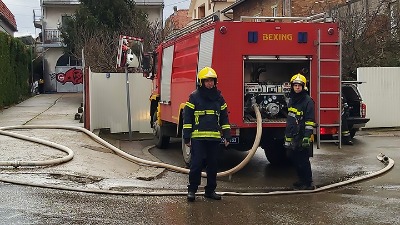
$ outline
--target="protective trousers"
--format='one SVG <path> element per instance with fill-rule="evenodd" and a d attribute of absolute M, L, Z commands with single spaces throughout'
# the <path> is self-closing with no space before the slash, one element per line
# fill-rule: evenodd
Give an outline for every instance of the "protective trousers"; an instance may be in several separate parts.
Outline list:
<path fill-rule="evenodd" d="M 207 177 L 207 184 L 205 187 L 205 193 L 213 193 L 216 188 L 217 163 L 219 147 L 219 139 L 210 141 L 211 140 L 205 140 L 191 139 L 191 158 L 189 178 L 188 192 L 197 192 L 198 187 L 201 182 L 201 174 L 203 167 L 203 162 L 205 162 Z"/>
<path fill-rule="evenodd" d="M 291 160 L 294 164 L 298 177 L 300 182 L 307 185 L 311 185 L 312 181 L 312 175 L 311 166 L 309 158 L 309 152 L 301 147 L 299 147 L 295 149 L 290 151 L 289 156 Z"/>

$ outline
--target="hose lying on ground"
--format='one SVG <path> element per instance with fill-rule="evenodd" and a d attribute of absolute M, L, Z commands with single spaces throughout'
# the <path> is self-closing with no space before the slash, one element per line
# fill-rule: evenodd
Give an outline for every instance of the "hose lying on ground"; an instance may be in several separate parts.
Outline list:
<path fill-rule="evenodd" d="M 64 129 L 84 132 L 86 134 L 92 138 L 97 142 L 109 148 L 119 155 L 133 162 L 146 165 L 165 168 L 176 172 L 189 173 L 188 169 L 163 163 L 145 160 L 128 154 L 110 144 L 84 128 L 69 126 L 41 125 L 25 125 L 19 126 L 0 127 L 0 134 L 25 140 L 43 144 L 48 146 L 57 148 L 68 153 L 68 155 L 60 159 L 50 160 L 40 162 L 34 161 L 22 161 L 16 162 L 0 161 L 0 166 L 12 166 L 16 167 L 23 166 L 35 166 L 54 165 L 69 161 L 73 158 L 73 152 L 68 148 L 55 143 L 6 131 L 6 130 L 23 129 Z M 377 176 L 386 172 L 392 168 L 395 162 L 390 158 L 383 155 L 377 155 L 378 159 L 386 164 L 386 167 L 376 172 L 370 174 L 344 181 L 328 185 L 311 190 L 278 191 L 255 193 L 231 192 L 219 192 L 220 194 L 225 195 L 254 196 L 282 195 L 304 193 L 314 193 L 371 178 Z M 128 195 L 159 196 L 176 195 L 186 195 L 188 192 L 179 192 L 173 191 L 161 192 L 157 191 L 153 192 L 141 191 L 128 192 L 108 190 L 88 189 L 68 187 L 62 187 L 54 185 L 44 184 L 37 184 L 26 182 L 20 182 L 4 178 L 0 178 L 1 181 L 9 183 L 56 189 L 94 193 Z M 257 117 L 257 134 L 252 148 L 244 160 L 232 169 L 218 173 L 218 176 L 225 176 L 230 175 L 238 171 L 246 165 L 256 152 L 261 136 L 262 129 L 261 116 L 257 106 L 254 105 Z M 203 176 L 207 175 L 204 172 Z"/>
<path fill-rule="evenodd" d="M 41 143 L 50 147 L 55 147 L 70 154 L 62 159 L 56 159 L 51 162 L 47 161 L 43 162 L 31 161 L 8 162 L 6 161 L 0 162 L 0 166 L 12 166 L 16 167 L 21 166 L 38 166 L 59 164 L 71 160 L 73 156 L 73 151 L 64 146 L 51 142 L 6 131 L 6 130 L 25 129 L 62 129 L 80 131 L 88 135 L 97 142 L 113 151 L 118 155 L 123 157 L 135 163 L 164 168 L 170 170 L 183 173 L 189 173 L 189 169 L 176 166 L 164 163 L 151 161 L 136 157 L 129 154 L 110 144 L 91 132 L 84 128 L 72 126 L 41 125 L 24 125 L 20 126 L 16 126 L 0 127 L 0 134 L 1 134 L 33 142 Z M 257 121 L 257 131 L 254 143 L 247 155 L 238 165 L 226 171 L 217 173 L 217 177 L 232 175 L 244 167 L 254 155 L 259 145 L 262 133 L 262 120 L 260 112 L 257 105 L 253 103 L 253 107 L 256 113 Z M 202 176 L 206 178 L 206 173 L 202 171 Z"/>
<path fill-rule="evenodd" d="M 219 192 L 217 193 L 223 195 L 238 196 L 264 196 L 279 195 L 300 194 L 313 193 L 335 188 L 367 179 L 380 175 L 390 170 L 394 165 L 394 161 L 390 158 L 386 156 L 382 157 L 378 155 L 378 159 L 387 165 L 382 169 L 373 173 L 359 177 L 352 178 L 352 179 L 328 185 L 317 188 L 313 190 L 293 190 L 283 191 L 261 192 Z M 172 196 L 187 195 L 187 192 L 169 191 L 130 191 L 126 192 L 122 191 L 105 190 L 97 189 L 88 189 L 71 187 L 59 186 L 47 184 L 36 184 L 28 182 L 21 182 L 10 179 L 0 178 L 0 181 L 15 184 L 54 189 L 70 191 L 74 191 L 90 193 L 103 194 L 125 195 L 132 196 Z M 198 195 L 204 194 L 204 192 L 199 192 Z M 379 158 L 383 158 L 382 160 Z"/>
<path fill-rule="evenodd" d="M 69 148 L 65 146 L 52 142 L 44 140 L 19 134 L 5 131 L 7 128 L 6 126 L 5 129 L 0 128 L 0 135 L 4 135 L 20 139 L 45 145 L 51 147 L 56 148 L 67 153 L 68 155 L 61 158 L 49 160 L 39 161 L 17 161 L 19 160 L 11 161 L 0 161 L 0 166 L 11 166 L 15 167 L 26 166 L 48 166 L 55 165 L 63 163 L 70 161 L 73 157 L 74 155 L 73 151 Z"/>

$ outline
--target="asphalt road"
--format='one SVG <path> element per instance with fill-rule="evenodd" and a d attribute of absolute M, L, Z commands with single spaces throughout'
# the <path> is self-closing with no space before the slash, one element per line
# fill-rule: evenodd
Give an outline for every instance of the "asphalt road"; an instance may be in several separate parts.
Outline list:
<path fill-rule="evenodd" d="M 396 164 L 389 172 L 377 177 L 338 188 L 311 194 L 304 194 L 265 196 L 236 196 L 224 195 L 222 201 L 214 201 L 206 199 L 199 195 L 194 203 L 187 203 L 185 195 L 173 195 L 151 196 L 97 194 L 27 186 L 0 182 L 0 224 L 237 224 L 241 223 L 248 224 L 400 224 L 398 213 L 400 208 L 400 171 Z M 385 166 L 375 158 L 381 151 L 396 162 L 400 162 L 400 136 L 398 131 L 374 131 L 362 132 L 354 141 L 355 146 L 344 146 L 341 150 L 332 144 L 324 144 L 321 149 L 316 149 L 312 162 L 315 184 L 321 186 L 378 171 Z M 108 177 L 108 189 L 126 182 L 126 174 L 132 174 L 128 164 L 115 158 L 105 149 L 90 142 L 80 134 L 69 133 L 57 139 L 57 133 L 47 131 L 34 135 L 64 142 L 73 147 L 80 148 L 77 155 L 82 159 L 56 167 L 58 173 L 53 173 L 53 167 L 45 168 L 44 172 L 36 171 L 26 171 L 17 175 L 31 181 L 32 174 L 45 176 L 35 181 L 52 184 L 67 181 L 73 184 L 91 188 L 104 181 L 104 177 Z M 232 191 L 244 193 L 264 193 L 275 190 L 287 190 L 296 178 L 293 168 L 271 166 L 260 149 L 245 168 L 232 176 L 219 178 L 217 191 Z M 187 175 L 169 171 L 165 171 L 144 179 L 128 178 L 130 190 L 138 191 L 144 194 L 150 190 L 161 190 L 186 191 Z M 27 105 L 20 107 L 22 111 L 19 117 L 7 112 L 5 121 L 0 114 L 0 124 L 12 124 L 10 118 L 26 123 L 41 124 L 41 121 L 53 122 L 73 113 L 64 111 L 57 114 L 57 103 L 53 107 L 43 104 L 31 104 L 43 111 L 37 116 L 31 112 Z M 156 160 L 183 166 L 179 139 L 171 147 L 171 150 L 151 149 L 150 152 Z M 145 138 L 138 141 L 109 140 L 130 154 L 145 157 L 151 157 L 138 149 L 151 145 L 152 141 Z M 245 153 L 231 151 L 224 154 L 219 170 L 225 170 L 235 165 L 245 157 Z M 8 156 L 3 151 L 13 149 L 9 144 L 15 142 L 1 136 L 1 156 Z M 19 146 L 18 152 L 27 150 L 28 156 L 39 157 L 31 148 Z M 84 178 L 83 173 L 98 175 L 103 177 L 97 180 L 90 176 Z M 135 174 L 142 173 L 144 167 L 135 165 Z M 79 179 L 74 178 L 74 168 L 79 170 Z M 25 114 L 31 115 L 34 119 L 22 119 Z M 0 174 L 9 173 L 11 169 L 3 170 Z M 63 111 L 67 109 L 66 105 L 61 104 Z M 101 161 L 91 162 L 102 156 Z M 54 120 L 46 120 L 50 114 Z M 63 103 L 62 99 L 57 98 L 58 103 Z M 44 150 L 35 146 L 34 150 Z M 81 161 L 85 163 L 82 170 Z M 68 177 L 61 176 L 64 172 Z"/>
<path fill-rule="evenodd" d="M 223 201 L 214 201 L 198 196 L 194 203 L 187 203 L 185 196 L 130 196 L 95 194 L 39 188 L 1 183 L 0 206 L 1 224 L 241 224 L 396 224 L 400 224 L 398 213 L 400 209 L 400 169 L 395 165 L 393 169 L 379 177 L 334 189 L 313 194 L 280 195 L 276 196 L 223 196 Z M 374 158 L 382 151 L 396 161 L 400 160 L 398 152 L 400 144 L 399 136 L 370 136 L 357 137 L 354 146 L 346 147 L 340 150 L 333 146 L 317 151 L 312 161 L 315 182 L 319 184 L 328 183 L 339 180 L 345 176 L 379 170 L 385 166 Z M 244 170 L 233 176 L 231 180 L 223 178 L 219 180 L 218 190 L 226 190 L 259 191 L 264 187 L 272 187 L 279 188 L 286 187 L 295 178 L 293 172 L 288 169 L 278 169 L 270 167 L 262 154 L 258 154 Z M 166 171 L 161 178 L 148 182 L 149 187 L 163 182 L 166 188 L 178 188 L 183 186 L 186 180 L 187 176 Z"/>

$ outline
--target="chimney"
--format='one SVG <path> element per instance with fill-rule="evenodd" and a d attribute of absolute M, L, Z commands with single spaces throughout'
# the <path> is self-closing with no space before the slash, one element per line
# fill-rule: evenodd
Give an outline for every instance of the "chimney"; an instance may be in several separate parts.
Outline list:
<path fill-rule="evenodd" d="M 177 13 L 177 6 L 175 6 L 173 7 L 174 13 L 175 16 Z"/>

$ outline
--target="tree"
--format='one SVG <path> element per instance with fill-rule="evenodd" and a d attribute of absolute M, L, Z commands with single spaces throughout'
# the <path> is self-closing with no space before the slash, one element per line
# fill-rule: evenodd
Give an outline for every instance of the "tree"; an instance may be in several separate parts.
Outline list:
<path fill-rule="evenodd" d="M 371 67 L 388 66 L 386 67 L 400 66 L 400 34 L 399 19 L 400 21 L 399 11 L 397 6 L 398 2 L 369 0 L 367 1 L 350 1 L 333 9 L 332 16 L 339 21 L 340 27 L 343 33 L 342 57 L 343 67 L 343 72 L 345 79 L 356 79 L 356 73 L 355 72 L 358 67 Z"/>
<path fill-rule="evenodd" d="M 119 35 L 123 35 L 139 37 L 145 39 L 145 49 L 150 49 L 160 42 L 159 22 L 151 23 L 148 21 L 147 14 L 137 8 L 133 0 L 82 0 L 80 6 L 73 17 L 68 19 L 61 28 L 61 34 L 65 46 L 64 51 L 78 58 L 81 58 L 81 52 L 84 48 L 85 63 L 95 71 L 100 72 L 110 72 L 117 71 L 115 67 L 117 55 L 118 41 Z"/>

